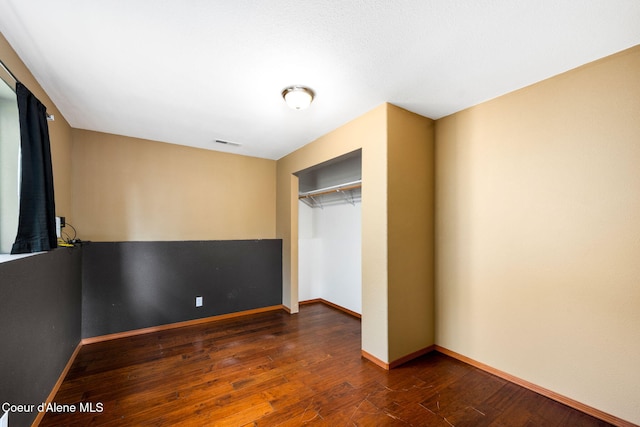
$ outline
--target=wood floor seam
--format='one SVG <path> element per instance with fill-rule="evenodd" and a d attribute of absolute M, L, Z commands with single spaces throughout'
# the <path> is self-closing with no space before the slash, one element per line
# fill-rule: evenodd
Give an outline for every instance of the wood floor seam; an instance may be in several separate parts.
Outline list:
<path fill-rule="evenodd" d="M 612 425 L 440 353 L 431 351 L 388 371 L 361 357 L 361 323 L 359 319 L 322 303 L 301 305 L 299 313 L 293 316 L 282 310 L 267 312 L 83 345 L 53 399 L 58 405 L 102 407 L 100 412 L 45 413 L 39 426 L 206 426 L 213 425 L 256 426 L 301 425 L 334 426 L 346 425 L 437 426 L 574 426 L 587 427 Z"/>

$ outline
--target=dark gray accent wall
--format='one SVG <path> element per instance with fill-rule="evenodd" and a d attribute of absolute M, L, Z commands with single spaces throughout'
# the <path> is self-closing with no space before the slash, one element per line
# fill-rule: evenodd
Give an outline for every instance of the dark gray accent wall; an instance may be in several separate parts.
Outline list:
<path fill-rule="evenodd" d="M 60 248 L 53 251 L 7 262 L 0 263 L 0 403 L 23 404 L 39 404 L 45 401 L 80 341 L 81 325 L 81 249 Z M 30 426 L 38 413 L 9 413 L 9 425 L 13 427 Z"/>
<path fill-rule="evenodd" d="M 83 250 L 82 337 L 87 338 L 275 305 L 282 304 L 282 241 L 270 240 L 149 242 L 98 242 L 85 244 Z M 204 307 L 195 308 L 195 296 L 203 296 Z"/>
<path fill-rule="evenodd" d="M 77 248 L 60 248 L 53 251 L 0 264 L 0 403 L 37 405 L 45 401 L 82 337 L 90 337 L 282 304 L 282 240 L 247 240 L 239 241 L 150 242 L 89 243 Z M 10 413 L 10 427 L 29 427 L 38 413 Z M 195 295 L 204 297 L 204 307 L 195 308 Z"/>

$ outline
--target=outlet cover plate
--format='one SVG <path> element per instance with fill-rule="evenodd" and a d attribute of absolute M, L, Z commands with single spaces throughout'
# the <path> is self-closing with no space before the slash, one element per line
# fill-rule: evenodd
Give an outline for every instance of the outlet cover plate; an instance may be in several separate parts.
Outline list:
<path fill-rule="evenodd" d="M 203 305 L 203 297 L 201 296 L 196 296 L 195 301 L 195 306 L 198 307 L 202 307 Z"/>

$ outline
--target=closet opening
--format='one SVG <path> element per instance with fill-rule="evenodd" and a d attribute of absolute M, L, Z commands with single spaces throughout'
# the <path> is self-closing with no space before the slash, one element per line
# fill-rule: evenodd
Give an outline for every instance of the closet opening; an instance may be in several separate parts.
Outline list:
<path fill-rule="evenodd" d="M 359 317 L 362 313 L 362 235 L 361 187 L 362 183 L 362 150 L 352 152 L 295 173 L 299 180 L 298 211 L 298 290 L 299 302 L 324 301 Z"/>

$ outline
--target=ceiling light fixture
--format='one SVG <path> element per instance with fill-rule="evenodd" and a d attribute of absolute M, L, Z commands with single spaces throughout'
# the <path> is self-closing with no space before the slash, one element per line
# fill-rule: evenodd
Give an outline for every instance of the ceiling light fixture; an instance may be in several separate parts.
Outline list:
<path fill-rule="evenodd" d="M 314 98 L 315 94 L 310 88 L 302 86 L 291 86 L 286 88 L 282 92 L 282 96 L 289 107 L 293 109 L 300 110 L 309 107 Z"/>

